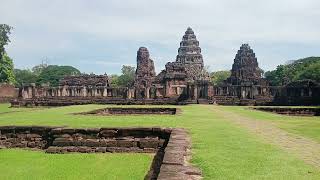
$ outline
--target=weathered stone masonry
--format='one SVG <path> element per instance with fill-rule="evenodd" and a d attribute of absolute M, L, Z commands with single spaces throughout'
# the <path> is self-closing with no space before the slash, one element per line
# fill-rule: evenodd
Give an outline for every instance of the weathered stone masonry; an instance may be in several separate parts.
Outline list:
<path fill-rule="evenodd" d="M 93 115 L 91 114 L 100 115 L 175 115 L 182 110 L 175 108 L 120 108 L 116 107 L 114 108 L 109 108 L 99 109 L 87 112 L 77 113 L 78 114 L 84 114 L 84 115 L 88 114 Z"/>
<path fill-rule="evenodd" d="M 156 153 L 149 171 L 146 175 L 144 179 L 175 179 L 180 177 L 180 179 L 190 179 L 201 176 L 201 172 L 196 168 L 185 163 L 190 155 L 189 151 L 192 146 L 187 137 L 188 135 L 184 129 L 168 128 L 160 128 L 156 127 L 152 128 L 92 128 L 88 129 L 70 128 L 48 127 L 22 126 L 0 126 L 0 148 L 29 148 L 43 150 L 48 153 L 108 153 L 106 152 L 115 153 L 127 152 L 142 153 Z"/>
<path fill-rule="evenodd" d="M 320 105 L 320 84 L 316 82 L 306 81 L 292 83 L 284 86 L 270 86 L 269 82 L 262 77 L 262 71 L 259 67 L 257 58 L 253 50 L 248 44 L 242 44 L 235 56 L 231 71 L 231 75 L 223 84 L 213 85 L 209 80 L 208 74 L 204 69 L 204 62 L 199 43 L 193 30 L 188 28 L 182 38 L 175 61 L 169 62 L 165 65 L 165 69 L 156 75 L 153 61 L 147 48 L 141 46 L 137 52 L 137 66 L 134 83 L 125 87 L 116 88 L 111 86 L 111 79 L 106 75 L 91 75 L 71 76 L 63 78 L 58 87 L 27 85 L 20 89 L 19 98 L 11 103 L 13 106 L 40 105 L 46 105 L 50 106 L 97 103 L 106 104 L 168 104 L 213 103 L 224 105 Z"/>

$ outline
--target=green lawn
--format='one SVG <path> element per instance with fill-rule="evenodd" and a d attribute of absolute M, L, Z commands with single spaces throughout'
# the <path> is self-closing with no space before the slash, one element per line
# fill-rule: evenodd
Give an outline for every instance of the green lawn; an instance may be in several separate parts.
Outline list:
<path fill-rule="evenodd" d="M 304 136 L 312 139 L 320 143 L 320 116 L 313 117 L 293 116 L 281 115 L 274 113 L 259 111 L 257 110 L 248 112 L 248 107 L 224 107 L 225 109 L 248 117 L 253 118 L 257 120 L 261 120 L 270 121 L 274 123 L 280 128 L 285 130 L 291 133 Z"/>
<path fill-rule="evenodd" d="M 0 152 L 0 180 L 15 179 L 19 179 L 23 180 L 28 179 L 37 179 L 41 180 L 48 179 L 81 179 L 85 180 L 90 179 L 136 179 L 143 179 L 148 170 L 153 158 L 151 154 L 75 154 L 49 154 L 39 151 L 32 151 L 17 149 L 6 150 L 2 149 Z"/>
<path fill-rule="evenodd" d="M 183 127 L 189 129 L 192 139 L 193 154 L 192 163 L 201 168 L 204 174 L 205 179 L 300 179 L 320 179 L 320 170 L 306 164 L 302 161 L 273 145 L 267 144 L 263 142 L 245 129 L 237 126 L 215 112 L 215 109 L 226 111 L 230 111 L 261 120 L 267 120 L 278 121 L 274 117 L 279 115 L 262 112 L 249 110 L 245 107 L 233 107 L 205 105 L 201 105 L 179 106 L 183 111 L 181 115 L 174 116 L 168 115 L 132 116 L 100 116 L 72 115 L 71 113 L 86 111 L 106 107 L 106 105 L 86 105 L 82 106 L 74 106 L 44 109 L 38 110 L 25 110 L 25 112 L 19 112 L 0 114 L 0 125 L 47 125 L 79 127 L 103 127 L 146 126 L 179 127 Z M 302 127 L 296 128 L 299 131 L 284 126 L 286 120 L 278 125 L 291 132 L 296 133 L 315 138 L 319 133 L 300 133 L 304 131 Z M 319 123 L 319 118 L 314 117 L 310 118 L 304 118 L 300 121 L 313 122 L 312 126 L 320 127 Z M 6 165 L 8 169 L 15 167 L 18 160 L 13 157 Z M 38 172 L 43 177 L 57 170 L 47 168 L 43 171 Z M 76 178 L 79 174 L 72 171 L 67 175 L 71 179 Z M 0 164 L 0 174 L 9 174 L 3 169 Z M 103 176 L 105 172 L 97 170 L 96 175 Z M 68 155 L 55 155 L 63 160 Z M 104 167 L 110 167 L 111 162 L 105 162 Z M 83 167 L 92 166 L 88 163 L 83 163 Z M 149 164 L 149 159 L 145 158 L 144 163 Z M 2 106 L 2 111 L 8 111 L 6 107 Z M 306 125 L 306 129 L 313 128 Z M 79 154 L 79 158 L 86 155 Z M 143 171 L 138 172 L 146 172 L 148 167 Z M 35 163 L 34 166 L 40 166 Z M 0 152 L 1 157 L 3 152 Z M 117 164 L 111 167 L 118 166 Z M 290 117 L 286 119 L 289 121 Z M 122 154 L 116 156 L 122 156 Z"/>

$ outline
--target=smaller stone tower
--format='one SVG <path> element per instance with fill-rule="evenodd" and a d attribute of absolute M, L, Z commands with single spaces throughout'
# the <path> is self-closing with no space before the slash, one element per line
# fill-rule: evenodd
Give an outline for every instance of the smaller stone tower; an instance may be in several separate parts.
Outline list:
<path fill-rule="evenodd" d="M 231 74 L 230 78 L 227 79 L 228 83 L 230 83 L 234 85 L 253 84 L 254 85 L 259 84 L 259 82 L 262 78 L 262 70 L 259 68 L 257 60 L 255 54 L 248 44 L 242 44 L 235 57 L 234 62 L 232 66 Z"/>
<path fill-rule="evenodd" d="M 156 75 L 154 65 L 154 63 L 152 59 L 150 59 L 150 55 L 148 49 L 144 47 L 140 47 L 138 51 L 137 52 L 137 66 L 136 70 L 134 88 L 135 86 L 135 97 L 138 98 L 150 98 L 150 89 L 154 80 L 155 80 Z"/>

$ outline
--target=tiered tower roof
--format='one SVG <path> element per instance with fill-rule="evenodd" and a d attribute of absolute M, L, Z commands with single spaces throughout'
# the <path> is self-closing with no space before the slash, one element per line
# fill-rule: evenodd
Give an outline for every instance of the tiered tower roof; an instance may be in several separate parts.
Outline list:
<path fill-rule="evenodd" d="M 249 81 L 253 82 L 258 80 L 262 78 L 262 70 L 259 68 L 257 59 L 254 52 L 253 51 L 248 44 L 242 44 L 235 57 L 232 67 L 230 80 L 232 80 L 232 84 L 238 84 L 242 83 L 246 81 L 248 82 Z"/>
<path fill-rule="evenodd" d="M 199 78 L 204 66 L 203 62 L 203 58 L 201 53 L 201 49 L 199 46 L 199 42 L 196 37 L 193 30 L 189 27 L 188 27 L 180 43 L 180 46 L 178 50 L 178 54 L 176 58 L 176 62 L 184 64 L 186 68 L 187 74 L 188 79 L 199 79 Z"/>

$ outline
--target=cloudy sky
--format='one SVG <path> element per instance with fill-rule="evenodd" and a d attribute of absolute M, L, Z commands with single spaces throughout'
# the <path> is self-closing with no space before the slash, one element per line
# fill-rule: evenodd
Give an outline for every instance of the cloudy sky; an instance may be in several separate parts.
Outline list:
<path fill-rule="evenodd" d="M 311 56 L 320 56 L 320 0 L 314 0 L 215 0 L 100 0 L 1 0 L 0 13 L 0 23 L 5 23 L 14 27 L 11 36 L 11 43 L 7 48 L 8 54 L 12 57 L 17 68 L 29 68 L 40 63 L 44 60 L 50 64 L 71 65 L 87 73 L 93 72 L 97 74 L 108 73 L 120 73 L 122 64 L 135 65 L 136 61 L 136 52 L 141 45 L 148 48 L 152 58 L 155 62 L 157 72 L 164 68 L 166 62 L 175 60 L 179 43 L 188 26 L 192 27 L 196 34 L 201 46 L 205 64 L 210 66 L 210 70 L 223 70 L 230 69 L 236 52 L 242 43 L 249 43 L 256 53 L 261 68 L 265 70 L 274 69 L 278 64 L 282 64 L 290 60 Z"/>

